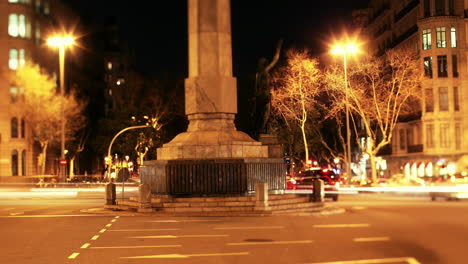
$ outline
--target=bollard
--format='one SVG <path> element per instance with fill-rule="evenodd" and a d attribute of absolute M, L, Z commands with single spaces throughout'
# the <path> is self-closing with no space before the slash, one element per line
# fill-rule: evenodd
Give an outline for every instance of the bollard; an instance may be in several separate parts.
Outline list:
<path fill-rule="evenodd" d="M 256 200 L 255 210 L 269 210 L 268 201 L 268 184 L 265 182 L 259 182 L 255 184 Z"/>
<path fill-rule="evenodd" d="M 112 182 L 106 184 L 106 205 L 116 205 L 116 185 Z"/>
<path fill-rule="evenodd" d="M 316 202 L 323 202 L 324 200 L 325 191 L 324 188 L 324 184 L 323 180 L 316 178 L 318 179 L 314 179 L 313 184 L 313 201 Z"/>
<path fill-rule="evenodd" d="M 152 196 L 151 193 L 150 185 L 148 184 L 140 184 L 139 187 L 139 200 L 138 198 L 139 203 L 138 212 L 152 212 L 151 197 Z"/>

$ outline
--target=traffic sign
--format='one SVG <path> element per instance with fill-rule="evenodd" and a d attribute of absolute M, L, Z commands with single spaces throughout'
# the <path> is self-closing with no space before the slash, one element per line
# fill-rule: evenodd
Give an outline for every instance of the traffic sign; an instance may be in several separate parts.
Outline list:
<path fill-rule="evenodd" d="M 60 159 L 60 165 L 67 165 L 67 160 L 65 159 Z"/>

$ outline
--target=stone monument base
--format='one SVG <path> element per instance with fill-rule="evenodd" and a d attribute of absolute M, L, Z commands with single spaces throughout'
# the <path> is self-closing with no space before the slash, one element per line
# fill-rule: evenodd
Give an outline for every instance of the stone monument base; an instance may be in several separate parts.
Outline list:
<path fill-rule="evenodd" d="M 178 196 L 208 196 L 213 195 L 236 194 L 241 195 L 255 191 L 255 184 L 261 182 L 265 182 L 269 185 L 269 190 L 284 190 L 286 184 L 284 159 L 270 158 L 245 158 L 243 159 L 216 159 L 194 160 L 160 160 L 148 161 L 140 168 L 141 176 L 141 182 L 149 185 L 153 194 L 166 194 Z"/>

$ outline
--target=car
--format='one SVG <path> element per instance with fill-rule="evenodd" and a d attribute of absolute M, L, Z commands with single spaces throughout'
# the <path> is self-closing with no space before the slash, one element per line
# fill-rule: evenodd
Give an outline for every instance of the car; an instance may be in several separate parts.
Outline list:
<path fill-rule="evenodd" d="M 325 194 L 325 198 L 330 198 L 334 201 L 337 201 L 339 196 L 338 193 L 338 189 L 341 183 L 340 177 L 331 170 L 325 169 L 312 169 L 301 172 L 298 177 L 291 177 L 287 182 L 287 189 L 292 190 L 309 189 L 313 189 L 313 181 L 316 179 L 321 179 L 324 183 Z"/>

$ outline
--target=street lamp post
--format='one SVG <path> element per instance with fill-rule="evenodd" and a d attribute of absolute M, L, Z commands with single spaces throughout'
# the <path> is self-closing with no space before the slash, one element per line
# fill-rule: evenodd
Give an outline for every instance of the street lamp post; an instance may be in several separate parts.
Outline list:
<path fill-rule="evenodd" d="M 65 157 L 65 129 L 64 106 L 64 93 L 65 95 L 64 86 L 64 82 L 65 84 L 64 78 L 65 72 L 64 74 L 65 62 L 65 48 L 74 44 L 74 38 L 70 36 L 55 36 L 48 39 L 46 43 L 50 46 L 59 48 L 59 65 L 60 83 L 61 105 L 61 154 L 60 159 L 61 157 L 60 164 L 60 179 L 63 180 L 65 179 L 65 168 L 64 164 L 66 164 Z"/>
<path fill-rule="evenodd" d="M 332 54 L 338 54 L 343 55 L 344 78 L 345 86 L 344 84 L 345 92 L 345 99 L 346 105 L 345 109 L 346 123 L 346 159 L 346 165 L 347 163 L 346 169 L 347 177 L 351 177 L 351 152 L 350 135 L 349 112 L 348 88 L 347 67 L 347 54 L 353 54 L 358 52 L 357 46 L 353 43 L 349 43 L 345 45 L 336 45 L 331 51 Z"/>

